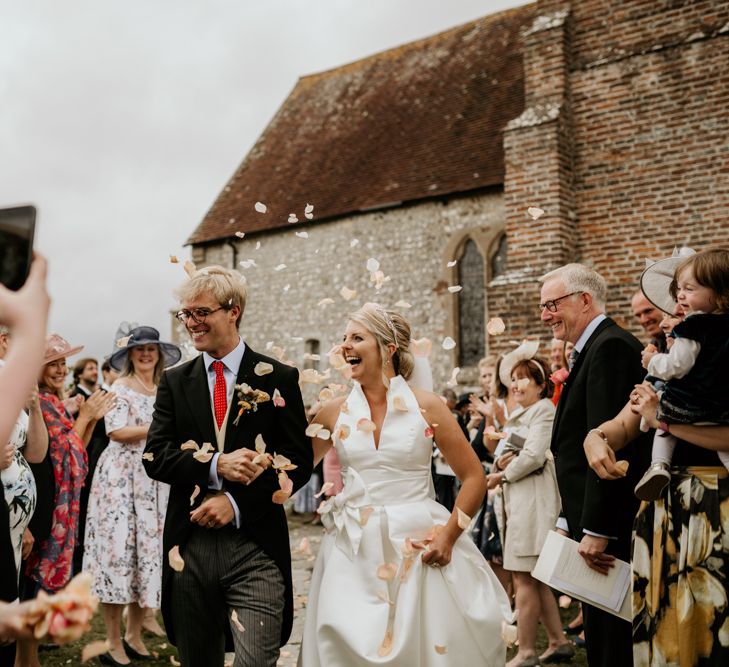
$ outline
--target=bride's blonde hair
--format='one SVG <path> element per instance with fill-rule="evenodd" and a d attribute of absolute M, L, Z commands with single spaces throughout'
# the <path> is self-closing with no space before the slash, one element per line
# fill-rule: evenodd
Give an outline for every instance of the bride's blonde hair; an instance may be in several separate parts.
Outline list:
<path fill-rule="evenodd" d="M 394 371 L 406 380 L 410 379 L 414 366 L 414 358 L 410 350 L 411 334 L 410 326 L 403 316 L 376 303 L 369 302 L 364 304 L 361 308 L 350 315 L 350 320 L 358 323 L 365 327 L 374 336 L 379 348 L 382 362 L 383 377 L 385 374 L 386 363 L 389 358 L 387 346 L 393 343 L 396 347 L 392 360 Z"/>

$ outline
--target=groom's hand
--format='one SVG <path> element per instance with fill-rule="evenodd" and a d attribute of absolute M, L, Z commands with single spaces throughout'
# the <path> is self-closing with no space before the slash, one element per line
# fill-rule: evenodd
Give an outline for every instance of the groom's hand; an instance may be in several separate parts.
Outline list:
<path fill-rule="evenodd" d="M 233 508 L 229 499 L 226 495 L 221 493 L 207 497 L 200 506 L 190 513 L 190 520 L 204 528 L 219 528 L 223 527 L 232 521 L 235 516 Z"/>
<path fill-rule="evenodd" d="M 222 477 L 229 481 L 248 484 L 257 478 L 265 469 L 251 461 L 257 456 L 257 452 L 251 450 L 246 448 L 242 448 L 229 453 L 224 453 L 219 456 L 217 460 L 217 471 L 218 477 Z"/>

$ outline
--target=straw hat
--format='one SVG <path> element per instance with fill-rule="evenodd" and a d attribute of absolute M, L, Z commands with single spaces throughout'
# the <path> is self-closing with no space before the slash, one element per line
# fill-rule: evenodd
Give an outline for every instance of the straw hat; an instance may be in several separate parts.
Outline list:
<path fill-rule="evenodd" d="M 59 334 L 53 333 L 46 336 L 46 346 L 44 360 L 44 364 L 50 363 L 59 359 L 68 357 L 76 354 L 84 348 L 84 345 L 73 347 L 62 337 Z"/>
<path fill-rule="evenodd" d="M 640 287 L 646 298 L 655 306 L 666 313 L 673 314 L 677 304 L 670 294 L 669 289 L 677 268 L 684 260 L 696 253 L 693 249 L 686 247 L 674 248 L 672 256 L 656 261 L 646 260 L 646 268 L 640 276 Z"/>

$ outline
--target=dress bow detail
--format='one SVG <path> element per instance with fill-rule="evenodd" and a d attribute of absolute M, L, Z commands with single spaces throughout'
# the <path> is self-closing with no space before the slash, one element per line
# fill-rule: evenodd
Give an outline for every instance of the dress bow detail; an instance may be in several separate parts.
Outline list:
<path fill-rule="evenodd" d="M 362 535 L 362 530 L 372 510 L 369 496 L 366 485 L 359 474 L 349 467 L 343 474 L 344 487 L 342 491 L 321 504 L 318 510 L 323 524 L 328 532 L 337 531 L 336 545 L 351 560 L 358 552 Z"/>

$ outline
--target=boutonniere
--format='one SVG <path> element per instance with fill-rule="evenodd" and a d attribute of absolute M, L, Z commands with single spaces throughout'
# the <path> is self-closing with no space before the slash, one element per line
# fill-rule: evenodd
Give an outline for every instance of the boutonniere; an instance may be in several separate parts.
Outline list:
<path fill-rule="evenodd" d="M 569 376 L 569 371 L 565 368 L 561 368 L 551 374 L 549 379 L 556 385 L 560 385 L 564 384 Z"/>
<path fill-rule="evenodd" d="M 233 423 L 237 425 L 241 416 L 247 411 L 256 412 L 259 404 L 271 400 L 270 396 L 267 392 L 250 387 L 246 382 L 235 386 L 235 390 L 237 394 L 239 410 L 236 418 Z"/>

